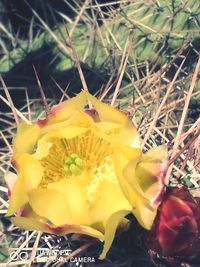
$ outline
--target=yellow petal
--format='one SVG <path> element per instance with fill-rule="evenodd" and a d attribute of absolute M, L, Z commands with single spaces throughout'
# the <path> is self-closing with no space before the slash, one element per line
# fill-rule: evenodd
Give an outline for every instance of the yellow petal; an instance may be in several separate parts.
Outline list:
<path fill-rule="evenodd" d="M 168 154 L 166 145 L 160 145 L 162 146 L 155 147 L 151 149 L 146 153 L 142 155 L 141 159 L 136 168 L 136 176 L 141 188 L 144 192 L 145 196 L 149 201 L 151 208 L 152 209 L 146 208 L 141 204 L 138 204 L 139 208 L 138 215 L 147 229 L 150 229 L 152 225 L 157 212 L 157 209 L 162 200 L 165 189 L 165 185 L 169 184 L 166 178 L 166 172 L 168 161 Z"/>
<path fill-rule="evenodd" d="M 25 186 L 27 192 L 37 187 L 39 184 L 42 178 L 43 174 L 43 168 L 40 162 L 32 157 L 32 155 L 24 154 L 19 158 L 18 164 L 19 168 L 18 174 L 23 177 Z"/>
<path fill-rule="evenodd" d="M 40 126 L 41 127 L 50 125 L 67 120 L 78 110 L 83 110 L 85 104 L 86 98 L 85 94 L 82 92 L 77 95 L 77 96 L 70 99 L 61 103 L 61 104 L 55 106 L 51 109 L 50 114 L 47 119 L 40 119 L 39 118 L 38 123 Z"/>
<path fill-rule="evenodd" d="M 95 125 L 100 131 L 105 133 L 109 135 L 111 135 L 118 134 L 122 129 L 123 128 L 121 124 L 117 123 L 109 122 L 98 122 L 96 123 L 95 124 Z"/>
<path fill-rule="evenodd" d="M 138 198 L 135 204 L 137 208 L 132 210 L 132 212 L 138 221 L 141 226 L 148 230 L 150 230 L 152 226 L 154 220 L 157 213 L 157 208 L 156 210 L 152 204 L 150 203 L 146 201 L 146 202 L 139 198 Z"/>
<path fill-rule="evenodd" d="M 128 208 L 131 212 L 132 207 L 124 196 L 118 184 L 119 183 L 114 183 L 110 181 L 103 181 L 99 187 L 94 197 L 94 199 L 91 204 L 91 212 L 94 224 L 95 223 L 102 222 L 105 228 L 105 226 L 109 217 L 114 213 L 120 210 L 124 209 L 128 210 Z M 111 199 L 111 193 L 112 195 L 112 202 Z"/>
<path fill-rule="evenodd" d="M 18 176 L 14 173 L 12 172 L 7 172 L 4 176 L 4 178 L 8 188 L 8 195 L 10 196 L 13 190 L 14 184 L 16 183 L 17 179 Z"/>
<path fill-rule="evenodd" d="M 72 233 L 87 235 L 96 238 L 100 240 L 104 240 L 104 237 L 102 233 L 90 227 L 82 225 L 66 224 L 57 227 L 53 225 L 49 225 L 48 223 L 40 222 L 37 220 L 33 218 L 25 217 L 18 217 L 20 216 L 11 218 L 11 222 L 15 225 L 23 229 L 31 231 L 35 230 L 53 234 L 56 235 L 64 235 Z"/>
<path fill-rule="evenodd" d="M 10 201 L 8 209 L 6 216 L 10 216 L 17 211 L 24 205 L 28 202 L 28 198 L 27 193 L 25 186 L 24 177 L 19 177 L 16 182 L 14 186 L 13 191 L 11 195 Z"/>
<path fill-rule="evenodd" d="M 112 244 L 117 228 L 122 220 L 126 215 L 130 213 L 130 211 L 125 210 L 121 210 L 111 215 L 106 225 L 105 232 L 105 238 L 103 250 L 99 258 L 99 259 L 103 260 L 106 256 L 106 255 Z"/>
<path fill-rule="evenodd" d="M 13 154 L 14 159 L 16 159 L 21 155 L 24 153 L 32 153 L 34 149 L 34 147 L 38 139 L 40 134 L 40 130 L 39 126 L 35 124 L 31 125 L 26 124 L 24 123 L 20 123 L 17 128 L 17 133 L 13 140 L 13 148 L 14 156 Z"/>
<path fill-rule="evenodd" d="M 102 233 L 90 227 L 83 225 L 69 224 L 65 224 L 60 226 L 56 226 L 52 224 L 49 224 L 49 223 L 45 218 L 40 216 L 33 211 L 29 204 L 28 204 L 23 208 L 20 218 L 19 216 L 17 217 L 11 218 L 12 223 L 16 225 L 21 228 L 23 228 L 27 230 L 36 230 L 54 234 L 59 235 L 65 235 L 71 233 L 81 234 L 88 235 L 95 238 L 102 240 L 104 239 L 104 237 Z"/>
<path fill-rule="evenodd" d="M 40 216 L 44 217 L 48 220 L 53 224 L 57 226 L 59 226 L 63 224 L 71 224 L 72 220 L 67 200 L 64 195 L 60 192 L 56 190 L 50 189 L 33 189 L 29 194 L 29 202 L 34 212 Z"/>
<path fill-rule="evenodd" d="M 166 172 L 168 161 L 168 156 L 167 147 L 164 145 L 160 145 L 162 146 L 155 147 L 149 150 L 149 151 L 142 155 L 141 159 L 137 166 L 136 170 L 136 174 L 138 178 L 138 181 L 143 191 L 146 192 L 153 186 L 155 190 L 155 186 L 160 184 L 164 185 L 164 184 L 168 185 L 168 181 L 166 181 Z M 153 196 L 151 197 L 155 196 L 152 190 Z"/>
<path fill-rule="evenodd" d="M 48 184 L 48 189 L 54 189 L 63 194 L 66 198 L 68 202 L 69 209 L 72 216 L 73 222 L 77 224 L 81 224 L 90 225 L 91 221 L 89 215 L 89 210 L 85 191 L 81 183 L 79 183 L 74 179 L 63 179 L 58 182 Z"/>
<path fill-rule="evenodd" d="M 71 126 L 75 127 L 74 126 L 82 128 L 88 128 L 93 126 L 94 122 L 92 118 L 89 115 L 82 111 L 78 110 L 76 111 L 74 111 L 74 112 L 69 118 L 64 121 L 53 124 L 48 125 L 48 124 L 41 128 L 41 133 L 42 135 L 46 135 L 48 133 L 56 131 L 60 129 L 66 128 Z"/>
<path fill-rule="evenodd" d="M 31 218 L 25 217 L 16 216 L 18 217 L 13 217 L 11 218 L 11 222 L 15 225 L 23 229 L 30 230 L 28 231 L 32 231 L 34 230 L 47 232 L 46 229 L 47 228 L 45 224 L 40 222 L 35 219 Z"/>
<path fill-rule="evenodd" d="M 49 133 L 48 137 L 51 138 L 63 138 L 70 139 L 82 134 L 86 132 L 87 130 L 88 132 L 88 129 L 83 127 L 71 126 L 67 126 L 69 127 L 59 129 L 59 130 L 54 131 Z"/>
<path fill-rule="evenodd" d="M 114 135 L 115 141 L 121 143 L 119 144 L 129 145 L 133 147 L 138 148 L 140 147 L 140 141 L 138 133 L 130 119 L 123 113 L 107 104 L 103 103 L 93 96 L 85 91 L 84 90 L 85 95 L 86 95 L 88 100 L 91 101 L 91 102 L 97 111 L 101 122 L 105 123 L 106 122 L 115 123 L 121 125 L 122 127 L 120 131 Z"/>
<path fill-rule="evenodd" d="M 26 204 L 21 212 L 21 215 L 16 217 L 12 217 L 11 220 L 11 222 L 21 228 L 23 228 L 27 230 L 33 230 L 44 231 L 46 230 L 47 220 L 43 217 L 40 216 L 34 212 L 29 204 Z"/>
<path fill-rule="evenodd" d="M 112 107 L 111 106 L 100 101 L 96 98 L 87 92 L 85 91 L 83 91 L 83 93 L 92 104 L 98 113 L 101 122 L 111 122 L 121 124 L 125 124 L 127 120 L 127 116 L 123 113 Z"/>
<path fill-rule="evenodd" d="M 131 121 L 128 119 L 127 123 L 122 129 L 120 132 L 112 136 L 113 138 L 114 136 L 114 141 L 122 145 L 126 145 L 135 148 L 140 148 L 140 141 L 139 136 L 136 129 L 134 127 Z"/>
<path fill-rule="evenodd" d="M 126 147 L 121 147 L 120 149 L 116 150 L 113 156 L 117 176 L 122 190 L 125 196 L 128 200 L 132 207 L 132 211 L 135 216 L 140 224 L 145 228 L 149 228 L 149 218 L 142 215 L 152 211 L 153 209 L 150 204 L 139 184 L 135 172 L 136 165 L 140 159 L 141 151 L 137 150 Z"/>
<path fill-rule="evenodd" d="M 13 188 L 13 189 L 10 200 L 10 204 L 8 209 L 7 216 L 9 216 L 20 209 L 28 200 L 28 198 L 27 193 L 31 190 L 37 187 L 41 180 L 43 175 L 43 169 L 39 161 L 35 159 L 30 155 L 26 154 L 22 154 L 24 155 L 21 155 L 18 161 L 19 170 L 18 175 L 19 175 L 17 180 Z"/>
<path fill-rule="evenodd" d="M 45 222 L 46 224 L 47 220 L 45 218 L 40 216 L 34 212 L 29 203 L 27 203 L 23 208 L 21 211 L 20 216 L 34 219 L 41 222 Z"/>
<path fill-rule="evenodd" d="M 129 200 L 129 202 L 132 198 L 134 203 L 134 196 L 136 193 L 136 195 L 140 194 L 141 196 L 143 195 L 143 191 L 142 191 L 138 182 L 135 175 L 135 168 L 141 157 L 141 150 L 123 146 L 119 146 L 115 148 L 115 153 L 113 153 L 113 159 L 115 166 L 116 173 L 120 184 L 126 196 Z M 134 195 L 132 191 L 136 192 L 135 193 Z"/>
<path fill-rule="evenodd" d="M 99 231 L 91 227 L 90 227 L 83 225 L 74 225 L 74 229 L 72 229 L 71 228 L 70 233 L 74 233 L 86 235 L 96 238 L 102 241 L 104 240 L 104 235 Z"/>
<path fill-rule="evenodd" d="M 39 141 L 37 143 L 37 147 L 36 152 L 31 155 L 35 158 L 35 159 L 40 160 L 45 157 L 49 154 L 49 151 L 53 143 L 52 142 L 48 142 L 48 140 L 47 136 L 42 137 L 44 138 L 39 139 Z"/>
<path fill-rule="evenodd" d="M 90 128 L 93 127 L 94 123 L 91 117 L 83 112 L 81 111 L 75 111 L 73 115 L 67 120 L 63 122 L 57 123 L 52 125 L 48 125 L 42 128 L 41 132 L 44 136 L 43 138 L 46 140 L 53 137 L 64 138 L 72 138 L 85 132 Z"/>
<path fill-rule="evenodd" d="M 94 121 L 92 117 L 83 111 L 77 110 L 79 111 L 74 112 L 74 114 L 70 117 L 69 121 L 69 125 L 77 126 L 82 127 L 90 127 L 94 125 Z"/>

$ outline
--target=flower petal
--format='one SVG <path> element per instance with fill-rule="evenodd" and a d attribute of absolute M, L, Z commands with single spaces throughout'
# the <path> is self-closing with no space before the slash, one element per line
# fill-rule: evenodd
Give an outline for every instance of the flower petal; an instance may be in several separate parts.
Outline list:
<path fill-rule="evenodd" d="M 84 225 L 70 224 L 65 224 L 60 226 L 56 226 L 52 224 L 49 224 L 49 223 L 45 218 L 40 216 L 34 212 L 29 204 L 27 204 L 23 209 L 23 210 L 20 217 L 19 216 L 11 218 L 12 223 L 16 225 L 21 228 L 23 228 L 27 230 L 36 230 L 57 235 L 65 235 L 70 233 L 74 233 L 79 234 L 88 235 L 92 237 L 100 239 L 101 241 L 105 239 L 102 233 L 90 227 Z"/>
<path fill-rule="evenodd" d="M 24 155 L 21 155 L 18 161 L 19 171 L 19 176 L 13 188 L 13 189 L 10 200 L 10 204 L 8 209 L 7 216 L 9 216 L 20 209 L 28 200 L 28 198 L 27 193 L 31 190 L 37 187 L 40 182 L 42 178 L 43 173 L 43 169 L 39 161 L 35 159 L 30 155 L 26 154 L 22 154 Z"/>
<path fill-rule="evenodd" d="M 167 185 L 166 176 L 166 172 L 168 161 L 168 154 L 166 145 L 160 145 L 162 146 L 155 147 L 149 150 L 149 151 L 142 155 L 141 159 L 136 168 L 136 174 L 137 180 L 145 196 L 149 201 L 151 209 L 147 208 L 140 204 L 138 211 L 138 215 L 141 219 L 145 225 L 147 229 L 150 229 L 152 225 L 157 212 L 157 209 L 163 198 L 165 190 L 165 185 Z"/>
<path fill-rule="evenodd" d="M 94 229 L 94 228 L 88 226 L 82 225 L 70 224 L 66 224 L 64 225 L 59 226 L 61 227 L 49 226 L 51 225 L 46 225 L 46 229 L 48 229 L 44 231 L 46 232 L 50 231 L 48 232 L 58 235 L 64 235 L 72 233 L 75 234 L 80 234 L 90 236 L 98 239 L 102 241 L 104 240 L 104 235 L 99 231 Z"/>
<path fill-rule="evenodd" d="M 103 260 L 105 258 L 108 251 L 109 250 L 114 238 L 116 230 L 122 220 L 126 215 L 130 213 L 130 211 L 124 210 L 120 210 L 113 214 L 112 214 L 107 222 L 105 230 L 105 238 L 103 250 L 99 258 L 99 259 Z"/>
<path fill-rule="evenodd" d="M 90 225 L 91 223 L 90 217 L 89 214 L 89 209 L 88 205 L 85 191 L 82 185 L 74 179 L 63 179 L 58 182 L 48 184 L 48 189 L 54 189 L 63 194 L 66 198 L 68 202 L 69 209 L 72 216 L 73 220 L 76 224 L 81 224 Z"/>
<path fill-rule="evenodd" d="M 138 208 L 134 209 L 134 207 L 132 212 L 137 219 L 140 225 L 146 229 L 149 230 L 151 229 L 152 225 L 157 213 L 157 208 L 154 208 L 151 204 L 150 202 L 142 200 L 143 199 L 138 198 L 135 204 L 135 206 Z"/>
<path fill-rule="evenodd" d="M 49 115 L 46 119 L 40 119 L 38 120 L 38 124 L 41 128 L 42 127 L 50 125 L 67 120 L 78 110 L 83 110 L 86 101 L 86 97 L 84 92 L 80 92 L 77 96 L 72 98 L 57 105 L 52 108 Z"/>
<path fill-rule="evenodd" d="M 123 125 L 118 123 L 108 122 L 99 122 L 95 123 L 95 125 L 100 131 L 101 134 L 104 133 L 109 137 L 109 141 L 115 144 L 126 145 L 137 148 L 139 148 L 139 140 L 137 144 L 135 137 L 135 128 L 133 131 L 133 125 L 130 126 L 132 127 L 127 127 Z"/>
<path fill-rule="evenodd" d="M 113 159 L 117 176 L 122 189 L 122 190 L 127 198 L 130 202 L 132 205 L 135 201 L 135 196 L 138 196 L 138 194 L 143 195 L 143 193 L 136 179 L 135 174 L 135 170 L 136 166 L 139 161 L 141 156 L 141 152 L 139 149 L 135 149 L 128 147 L 123 146 L 119 146 L 115 148 L 115 153 L 113 153 Z"/>
<path fill-rule="evenodd" d="M 116 212 L 120 210 L 125 209 L 131 211 L 132 207 L 124 196 L 119 185 L 110 181 L 103 181 L 99 187 L 98 190 L 95 195 L 91 205 L 91 210 L 92 218 L 94 223 L 102 222 L 105 228 L 105 226 L 109 217 Z M 111 191 L 112 193 L 112 202 L 110 198 L 111 196 Z"/>
<path fill-rule="evenodd" d="M 48 220 L 53 224 L 57 226 L 59 226 L 63 224 L 69 224 L 73 223 L 69 208 L 69 206 L 67 200 L 64 195 L 60 192 L 56 190 L 50 189 L 33 189 L 29 194 L 29 202 L 31 206 L 35 213 L 42 217 L 44 217 Z"/>
<path fill-rule="evenodd" d="M 25 229 L 31 231 L 33 231 L 34 230 L 48 232 L 44 230 L 46 230 L 46 228 L 45 224 L 40 222 L 35 219 L 26 217 L 16 216 L 18 217 L 12 217 L 11 220 L 12 223 L 20 228 Z M 50 234 L 50 231 L 49 232 Z"/>
<path fill-rule="evenodd" d="M 82 127 L 90 127 L 94 125 L 94 121 L 92 117 L 88 114 L 83 111 L 77 110 L 70 118 L 68 121 L 69 121 L 69 125 L 77 126 Z"/>
<path fill-rule="evenodd" d="M 54 132 L 54 131 L 72 126 L 75 127 L 73 126 L 84 128 L 82 127 L 88 128 L 93 126 L 94 124 L 94 123 L 93 119 L 89 115 L 82 111 L 78 110 L 76 110 L 67 120 L 53 124 L 48 125 L 48 124 L 41 128 L 41 134 L 44 135 L 50 132 Z"/>
<path fill-rule="evenodd" d="M 122 130 L 118 133 L 114 135 L 113 136 L 115 142 L 120 144 L 129 146 L 135 148 L 140 148 L 140 140 L 137 131 L 134 127 L 131 121 L 128 118 L 126 125 L 123 126 Z"/>
<path fill-rule="evenodd" d="M 147 239 L 147 246 L 152 250 L 161 255 L 175 257 L 193 257 L 197 255 L 199 247 L 199 228 L 200 209 L 194 198 L 192 196 L 189 191 L 184 188 L 185 187 L 169 187 L 166 194 L 152 228 Z"/>
<path fill-rule="evenodd" d="M 162 214 L 163 218 L 178 218 L 184 216 L 193 216 L 193 212 L 191 208 L 186 201 L 183 200 L 179 198 L 174 195 L 171 195 L 164 203 L 162 209 Z"/>
<path fill-rule="evenodd" d="M 83 91 L 84 94 L 87 98 L 92 104 L 98 113 L 101 122 L 111 122 L 120 124 L 124 124 L 127 120 L 127 116 L 123 113 L 114 108 L 109 105 L 102 102 L 92 95 L 85 91 Z"/>
<path fill-rule="evenodd" d="M 166 172 L 168 161 L 168 156 L 167 147 L 164 145 L 160 145 L 162 146 L 155 147 L 149 150 L 149 151 L 142 155 L 141 159 L 137 166 L 136 170 L 136 174 L 137 176 L 142 189 L 143 189 L 145 193 L 151 186 L 155 184 L 159 186 L 160 184 L 164 185 L 169 183 L 166 180 Z M 154 191 L 153 194 L 155 196 Z"/>
<path fill-rule="evenodd" d="M 88 115 L 81 111 L 75 111 L 73 115 L 71 116 L 69 120 L 44 127 L 41 130 L 42 135 L 44 135 L 43 139 L 46 140 L 50 140 L 48 139 L 56 137 L 61 138 L 72 138 L 82 134 L 93 127 L 94 125 L 93 119 Z"/>
<path fill-rule="evenodd" d="M 104 237 L 102 233 L 90 227 L 82 225 L 66 224 L 59 226 L 49 225 L 48 223 L 40 222 L 37 220 L 33 218 L 25 217 L 20 217 L 19 216 L 11 218 L 11 222 L 15 225 L 19 227 L 30 231 L 31 230 L 35 230 L 44 232 L 57 235 L 64 235 L 72 233 L 87 235 L 96 238 L 100 240 L 104 240 Z"/>
<path fill-rule="evenodd" d="M 7 172 L 4 177 L 6 183 L 8 188 L 8 196 L 10 197 L 11 194 L 13 190 L 14 184 L 16 183 L 18 175 L 17 177 L 17 174 L 16 174 L 12 172 Z"/>
<path fill-rule="evenodd" d="M 13 140 L 13 156 L 15 160 L 21 155 L 24 153 L 32 153 L 35 145 L 40 135 L 40 130 L 39 126 L 35 124 L 31 125 L 24 123 L 20 123 L 17 128 L 17 133 Z"/>
<path fill-rule="evenodd" d="M 88 132 L 88 129 L 83 127 L 71 126 L 67 126 L 69 127 L 59 129 L 59 130 L 54 131 L 49 133 L 48 136 L 50 138 L 63 138 L 70 139 L 82 134 L 86 132 L 87 130 Z"/>
<path fill-rule="evenodd" d="M 39 184 L 42 178 L 43 174 L 43 168 L 40 162 L 32 157 L 32 156 L 27 154 L 23 154 L 20 158 L 18 164 L 19 162 L 19 175 L 23 177 L 24 177 L 24 181 L 25 187 L 27 192 L 31 190 L 32 189 L 36 188 Z"/>
<path fill-rule="evenodd" d="M 35 159 L 40 160 L 45 157 L 49 154 L 49 151 L 53 143 L 52 142 L 48 142 L 48 139 L 46 134 L 43 138 L 39 139 L 39 141 L 37 143 L 37 147 L 36 152 L 31 155 L 35 158 Z"/>
<path fill-rule="evenodd" d="M 17 211 L 24 205 L 28 202 L 28 198 L 24 180 L 25 178 L 21 176 L 20 178 L 19 176 L 14 186 L 13 191 L 11 195 L 10 201 L 7 213 L 6 212 L 6 216 L 10 216 Z"/>
<path fill-rule="evenodd" d="M 120 130 L 121 132 L 122 126 L 122 125 L 118 123 L 108 122 L 98 122 L 96 123 L 95 124 L 95 125 L 100 131 L 109 135 L 113 134 L 117 134 Z"/>
<path fill-rule="evenodd" d="M 94 107 L 97 111 L 101 122 L 105 123 L 106 122 L 115 123 L 121 125 L 122 129 L 117 133 L 114 135 L 115 141 L 125 145 L 131 145 L 132 147 L 139 148 L 140 146 L 140 141 L 139 136 L 131 120 L 122 112 L 121 112 L 107 104 L 103 103 L 93 96 L 85 91 L 84 92 L 88 100 L 92 103 Z"/>
<path fill-rule="evenodd" d="M 131 204 L 133 213 L 141 225 L 145 228 L 149 229 L 152 223 L 150 218 L 154 218 L 156 214 L 150 202 L 144 193 L 137 180 L 135 169 L 141 155 L 141 150 L 132 149 L 127 147 L 120 147 L 120 149 L 116 150 L 113 156 L 116 172 L 118 177 L 119 183 L 125 196 Z"/>

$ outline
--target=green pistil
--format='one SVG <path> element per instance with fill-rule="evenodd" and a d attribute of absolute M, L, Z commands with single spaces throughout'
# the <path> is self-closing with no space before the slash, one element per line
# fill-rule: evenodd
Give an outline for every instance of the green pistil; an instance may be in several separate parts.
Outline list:
<path fill-rule="evenodd" d="M 64 163 L 64 170 L 66 174 L 70 176 L 71 175 L 77 175 L 81 174 L 81 173 L 83 170 L 85 166 L 85 161 L 78 156 L 78 155 L 74 153 L 72 154 L 66 158 L 65 162 Z"/>

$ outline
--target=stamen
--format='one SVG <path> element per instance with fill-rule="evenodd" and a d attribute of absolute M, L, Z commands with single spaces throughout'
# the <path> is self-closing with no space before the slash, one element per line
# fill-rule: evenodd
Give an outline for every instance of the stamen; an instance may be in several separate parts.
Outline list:
<path fill-rule="evenodd" d="M 83 176 L 84 184 L 88 198 L 92 200 L 97 191 L 97 189 L 102 182 L 106 180 L 111 181 L 115 183 L 116 179 L 114 168 L 110 157 L 112 153 L 112 147 L 108 142 L 97 136 L 92 131 L 88 130 L 88 132 L 70 139 L 62 138 L 54 138 L 51 140 L 52 145 L 47 156 L 41 160 L 42 165 L 44 169 L 44 175 L 41 182 L 40 186 L 45 188 L 50 183 L 56 182 L 63 179 L 75 178 L 83 172 L 87 173 L 85 179 Z"/>
<path fill-rule="evenodd" d="M 75 153 L 72 153 L 71 155 L 67 157 L 64 163 L 64 170 L 66 174 L 70 176 L 73 175 L 77 175 L 81 174 L 81 173 L 83 170 L 85 166 L 85 161 Z"/>

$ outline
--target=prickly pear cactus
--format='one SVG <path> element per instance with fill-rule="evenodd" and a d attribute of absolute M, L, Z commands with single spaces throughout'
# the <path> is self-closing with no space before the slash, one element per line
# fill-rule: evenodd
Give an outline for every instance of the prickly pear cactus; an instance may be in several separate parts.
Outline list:
<path fill-rule="evenodd" d="M 108 35 L 114 36 L 115 40 L 115 50 L 123 48 L 128 37 L 132 40 L 132 50 L 134 54 L 139 61 L 145 60 L 165 62 L 181 47 L 186 46 L 195 41 L 195 39 L 199 38 L 200 22 L 200 2 L 195 0 L 182 1 L 180 0 L 173 0 L 169 1 L 163 0 L 158 1 L 131 1 L 131 3 L 120 8 L 114 15 L 112 20 L 105 26 L 105 22 L 102 31 Z"/>
<path fill-rule="evenodd" d="M 120 6 L 116 9 L 110 11 L 109 15 L 105 17 L 101 16 L 101 24 L 80 22 L 74 29 L 72 37 L 73 45 L 81 62 L 92 68 L 105 69 L 112 69 L 119 66 L 125 46 L 128 39 L 130 49 L 129 62 L 142 62 L 145 60 L 162 64 L 171 60 L 180 49 L 185 50 L 190 48 L 200 50 L 199 40 L 200 20 L 200 1 L 192 0 L 175 0 L 143 1 L 133 0 L 128 3 L 121 2 Z M 66 29 L 66 25 L 59 24 L 53 31 L 46 29 L 46 32 L 41 35 L 31 43 L 27 40 L 18 41 L 18 45 L 0 60 L 0 72 L 7 72 L 26 57 L 28 53 L 35 52 L 45 43 L 52 44 L 48 47 L 56 58 L 55 71 L 63 71 L 70 68 L 74 65 L 74 61 L 71 49 L 66 45 Z M 66 49 L 63 50 L 59 42 L 65 43 Z M 72 23 L 67 23 L 68 30 L 70 30 Z M 63 36 L 65 36 L 65 40 L 63 42 Z"/>

